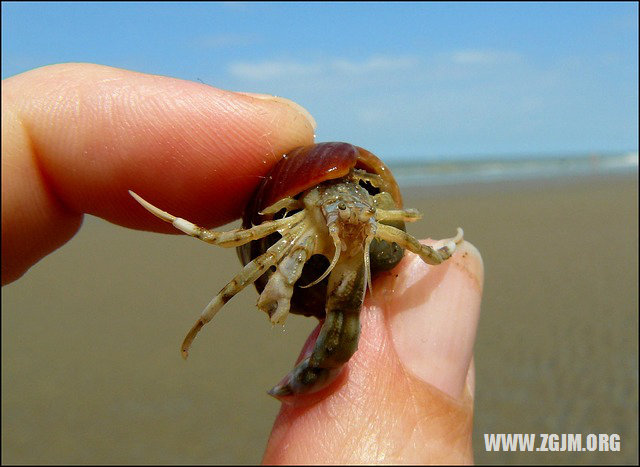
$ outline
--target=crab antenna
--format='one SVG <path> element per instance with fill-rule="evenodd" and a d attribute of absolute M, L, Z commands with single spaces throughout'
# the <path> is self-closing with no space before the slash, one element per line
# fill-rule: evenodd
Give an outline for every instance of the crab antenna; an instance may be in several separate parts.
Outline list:
<path fill-rule="evenodd" d="M 371 281 L 370 260 L 370 244 L 374 237 L 371 233 L 365 240 L 364 256 L 365 272 L 367 286 L 371 294 L 373 293 L 372 285 Z M 365 292 L 366 294 L 366 289 Z"/>
<path fill-rule="evenodd" d="M 337 263 L 339 259 L 341 252 L 341 242 L 338 236 L 337 232 L 331 232 L 330 234 L 332 238 L 334 243 L 335 251 L 334 256 L 331 263 L 325 272 L 317 279 L 311 283 L 304 286 L 300 286 L 300 288 L 308 288 L 318 283 L 324 279 L 333 269 Z"/>

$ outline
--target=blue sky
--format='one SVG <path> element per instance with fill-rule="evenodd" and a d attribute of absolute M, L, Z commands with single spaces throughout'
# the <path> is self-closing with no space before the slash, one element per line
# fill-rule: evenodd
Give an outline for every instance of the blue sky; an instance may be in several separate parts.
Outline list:
<path fill-rule="evenodd" d="M 2 78 L 44 65 L 70 61 L 91 62 L 201 82 L 226 89 L 267 93 L 295 99 L 317 118 L 317 141 L 335 140 L 352 142 L 372 150 L 386 160 L 402 159 L 626 151 L 638 149 L 638 4 L 624 3 L 319 3 L 2 3 Z"/>

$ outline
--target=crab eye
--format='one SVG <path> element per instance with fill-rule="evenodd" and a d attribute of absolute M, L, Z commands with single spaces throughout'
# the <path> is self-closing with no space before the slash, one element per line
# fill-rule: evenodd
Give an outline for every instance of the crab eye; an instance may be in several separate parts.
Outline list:
<path fill-rule="evenodd" d="M 344 202 L 340 202 L 338 205 L 338 209 L 342 210 L 346 210 L 347 207 L 345 203 Z"/>

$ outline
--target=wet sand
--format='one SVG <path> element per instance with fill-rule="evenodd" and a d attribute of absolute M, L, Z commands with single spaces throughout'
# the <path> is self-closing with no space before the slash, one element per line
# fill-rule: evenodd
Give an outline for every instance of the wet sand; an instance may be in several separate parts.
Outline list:
<path fill-rule="evenodd" d="M 264 392 L 289 370 L 313 322 L 296 316 L 289 319 L 285 328 L 272 328 L 255 308 L 256 291 L 246 290 L 231 301 L 204 333 L 186 364 L 179 355 L 179 342 L 202 308 L 238 267 L 234 251 L 215 248 L 189 238 L 129 231 L 88 216 L 80 233 L 70 243 L 35 266 L 20 281 L 2 289 L 2 462 L 11 464 L 110 463 L 259 463 L 278 405 Z M 637 175 L 600 178 L 547 180 L 405 190 L 405 204 L 426 214 L 424 220 L 409 228 L 412 234 L 437 238 L 450 236 L 459 224 L 484 256 L 485 292 L 475 355 L 476 373 L 475 459 L 477 463 L 638 463 L 638 184 Z M 484 433 L 610 433 L 621 436 L 621 452 L 523 452 L 489 453 L 484 450 Z"/>

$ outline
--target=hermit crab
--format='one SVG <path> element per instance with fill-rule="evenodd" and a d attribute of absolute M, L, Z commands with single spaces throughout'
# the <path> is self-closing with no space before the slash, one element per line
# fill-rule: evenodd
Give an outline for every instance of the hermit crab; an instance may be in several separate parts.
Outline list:
<path fill-rule="evenodd" d="M 367 287 L 371 290 L 371 279 L 377 272 L 391 269 L 401 260 L 405 249 L 420 256 L 427 264 L 438 265 L 449 258 L 463 238 L 462 228 L 452 238 L 439 241 L 437 248 L 424 245 L 405 232 L 405 222 L 417 221 L 421 216 L 416 209 L 402 209 L 402 198 L 394 178 L 387 166 L 368 150 L 349 144 L 332 142 L 299 147 L 285 154 L 258 186 L 244 212 L 241 228 L 225 232 L 208 230 L 159 209 L 132 192 L 132 196 L 150 212 L 185 233 L 209 243 L 225 247 L 236 247 L 244 268 L 211 300 L 184 339 L 181 350 L 185 359 L 196 335 L 231 298 L 249 284 L 254 283 L 259 293 L 258 308 L 267 313 L 272 323 L 282 323 L 289 313 L 318 317 L 322 324 L 313 348 L 280 383 L 268 392 L 275 397 L 316 392 L 330 384 L 357 349 L 360 330 L 359 314 Z"/>

